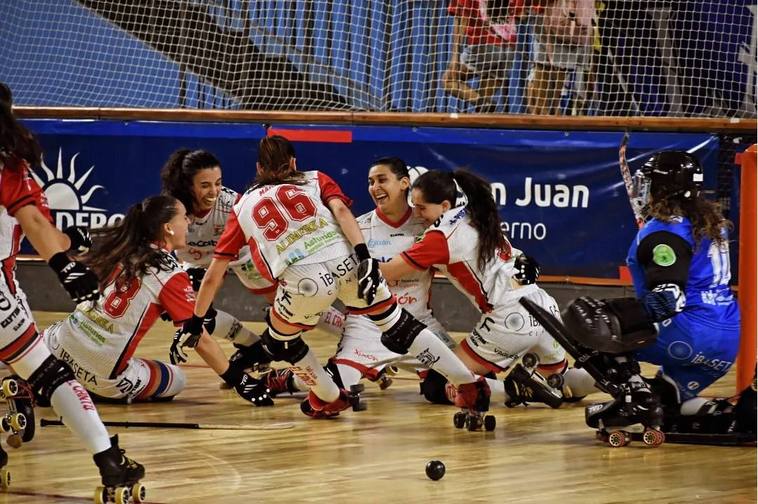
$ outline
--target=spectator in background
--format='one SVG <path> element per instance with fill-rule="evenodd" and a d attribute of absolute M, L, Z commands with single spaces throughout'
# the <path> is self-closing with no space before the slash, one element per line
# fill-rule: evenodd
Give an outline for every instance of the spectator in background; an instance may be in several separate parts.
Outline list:
<path fill-rule="evenodd" d="M 560 97 L 569 71 L 588 70 L 591 66 L 593 34 L 592 21 L 595 15 L 594 0 L 539 0 L 532 8 L 535 27 L 535 38 L 533 48 L 533 69 L 527 92 L 529 113 L 542 115 L 561 114 Z"/>
<path fill-rule="evenodd" d="M 516 41 L 515 19 L 524 0 L 513 1 L 514 6 L 510 6 L 507 0 L 451 0 L 447 12 L 455 18 L 451 59 L 442 79 L 443 88 L 454 97 L 472 102 L 477 112 L 496 112 L 497 106 L 493 98 L 498 89 L 502 90 L 505 104 L 504 111 L 508 113 L 508 92 L 514 45 Z M 479 77 L 479 86 L 476 90 L 465 82 L 475 75 Z"/>

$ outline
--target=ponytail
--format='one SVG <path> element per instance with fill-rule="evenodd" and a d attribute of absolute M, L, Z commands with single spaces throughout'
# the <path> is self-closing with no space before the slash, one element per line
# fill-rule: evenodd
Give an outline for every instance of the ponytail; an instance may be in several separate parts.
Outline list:
<path fill-rule="evenodd" d="M 147 273 L 149 268 L 166 269 L 165 256 L 155 245 L 163 239 L 163 225 L 171 220 L 177 213 L 176 206 L 177 199 L 167 195 L 149 197 L 130 207 L 122 221 L 115 225 L 91 230 L 94 246 L 81 258 L 95 273 L 101 280 L 103 288 L 114 280 L 125 286 L 134 279 Z M 113 272 L 119 272 L 113 279 Z"/>
<path fill-rule="evenodd" d="M 490 184 L 485 180 L 470 172 L 463 170 L 455 170 L 453 177 L 468 198 L 467 210 L 470 216 L 472 225 L 479 233 L 478 267 L 482 268 L 489 261 L 502 251 L 510 251 L 510 246 L 503 233 L 500 226 L 500 219 L 496 204 L 492 194 Z"/>
<path fill-rule="evenodd" d="M 259 143 L 257 161 L 260 166 L 253 183 L 258 186 L 282 184 L 282 183 L 303 184 L 303 174 L 294 170 L 289 169 L 291 160 L 295 158 L 295 152 L 294 148 L 288 139 L 280 135 L 263 137 Z"/>

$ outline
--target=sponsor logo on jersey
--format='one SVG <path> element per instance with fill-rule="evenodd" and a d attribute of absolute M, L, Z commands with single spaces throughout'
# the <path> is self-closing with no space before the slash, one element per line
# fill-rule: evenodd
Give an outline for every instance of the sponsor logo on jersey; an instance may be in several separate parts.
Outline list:
<path fill-rule="evenodd" d="M 57 227 L 61 229 L 73 225 L 97 228 L 118 223 L 125 215 L 118 213 L 110 213 L 107 209 L 90 205 L 90 201 L 97 191 L 107 189 L 103 186 L 87 184 L 87 180 L 95 168 L 94 165 L 81 175 L 77 174 L 76 160 L 80 153 L 74 154 L 69 161 L 68 174 L 64 173 L 64 156 L 61 148 L 59 149 L 57 167 L 54 172 L 46 164 L 43 157 L 39 168 L 35 171 L 31 170 L 32 176 L 44 191 L 46 197 Z"/>
<path fill-rule="evenodd" d="M 187 243 L 189 246 L 200 247 L 215 247 L 217 243 L 215 240 L 201 240 L 197 241 L 190 241 Z"/>
<path fill-rule="evenodd" d="M 672 247 L 666 244 L 659 244 L 654 247 L 653 252 L 653 262 L 658 265 L 663 267 L 667 267 L 673 265 L 676 261 L 676 255 Z"/>

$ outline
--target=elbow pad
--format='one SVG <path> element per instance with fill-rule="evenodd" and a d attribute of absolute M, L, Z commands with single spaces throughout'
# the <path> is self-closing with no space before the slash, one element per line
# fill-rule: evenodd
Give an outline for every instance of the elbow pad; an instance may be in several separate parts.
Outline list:
<path fill-rule="evenodd" d="M 686 301 L 685 295 L 678 285 L 670 283 L 658 285 L 645 295 L 641 300 L 652 321 L 659 322 L 668 319 L 683 311 Z"/>

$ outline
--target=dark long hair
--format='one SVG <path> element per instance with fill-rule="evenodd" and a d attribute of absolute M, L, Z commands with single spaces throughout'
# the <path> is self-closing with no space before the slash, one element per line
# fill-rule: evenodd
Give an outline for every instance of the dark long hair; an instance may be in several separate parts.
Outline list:
<path fill-rule="evenodd" d="M 35 166 L 40 163 L 42 153 L 40 145 L 32 133 L 23 126 L 16 118 L 12 111 L 12 94 L 10 88 L 5 84 L 0 82 L 0 161 L 4 162 L 14 159 L 24 160 L 31 166 Z"/>
<path fill-rule="evenodd" d="M 192 193 L 193 178 L 201 170 L 220 166 L 218 159 L 208 151 L 202 150 L 179 149 L 172 154 L 161 169 L 162 193 L 172 196 L 182 202 L 189 213 L 194 213 L 194 197 Z"/>
<path fill-rule="evenodd" d="M 728 239 L 722 233 L 723 229 L 729 230 L 733 229 L 733 224 L 723 216 L 720 205 L 701 196 L 689 199 L 674 197 L 653 198 L 648 215 L 664 222 L 670 222 L 677 216 L 685 216 L 691 221 L 693 237 L 697 246 L 705 238 L 709 238 L 714 242 L 721 244 Z"/>
<path fill-rule="evenodd" d="M 130 207 L 122 221 L 115 225 L 91 230 L 94 246 L 81 259 L 91 267 L 103 284 L 117 281 L 119 285 L 126 285 L 134 279 L 144 276 L 150 268 L 169 269 L 165 254 L 153 245 L 163 239 L 163 225 L 170 221 L 177 213 L 177 199 L 168 195 L 151 196 Z M 111 274 L 119 268 L 120 272 L 114 279 Z"/>
<path fill-rule="evenodd" d="M 466 209 L 470 217 L 472 225 L 479 233 L 478 266 L 481 268 L 498 253 L 510 250 L 510 245 L 503 234 L 500 225 L 500 219 L 495 201 L 492 195 L 490 185 L 487 181 L 472 173 L 464 170 L 456 170 L 455 172 L 429 171 L 419 176 L 413 184 L 413 188 L 421 191 L 425 201 L 436 204 L 447 201 L 454 207 L 456 200 L 456 181 L 467 197 L 468 201 Z"/>
<path fill-rule="evenodd" d="M 258 186 L 267 185 L 273 185 L 285 183 L 294 184 L 303 184 L 303 173 L 290 170 L 290 163 L 291 159 L 295 158 L 295 150 L 289 140 L 282 136 L 278 135 L 263 137 L 259 143 L 258 154 L 258 162 L 262 168 L 255 177 L 254 184 Z"/>

